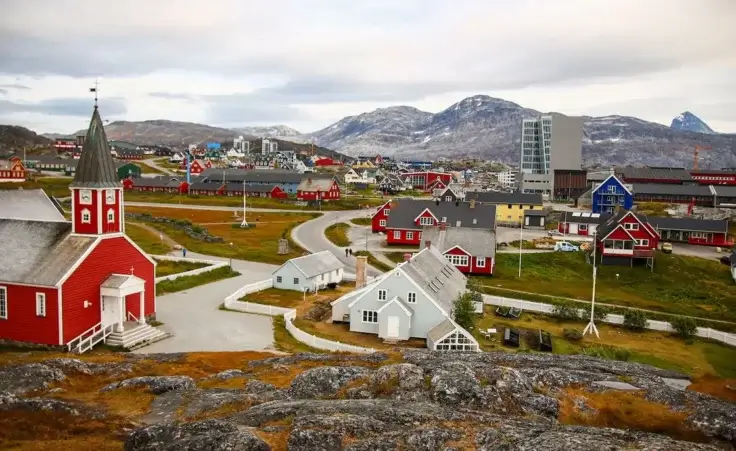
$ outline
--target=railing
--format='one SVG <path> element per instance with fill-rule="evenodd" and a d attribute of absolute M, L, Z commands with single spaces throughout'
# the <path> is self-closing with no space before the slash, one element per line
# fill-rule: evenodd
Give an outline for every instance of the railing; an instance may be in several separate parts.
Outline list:
<path fill-rule="evenodd" d="M 184 272 L 158 277 L 154 280 L 157 283 L 167 280 L 174 280 L 182 277 L 191 276 L 207 272 L 230 265 L 228 261 L 220 261 L 200 259 L 184 257 L 161 255 L 150 255 L 150 257 L 158 260 L 183 261 L 207 264 L 208 266 L 203 267 Z"/>
<path fill-rule="evenodd" d="M 483 300 L 486 305 L 493 305 L 507 307 L 515 307 L 520 309 L 549 314 L 554 311 L 554 305 L 528 301 L 517 299 L 483 294 Z M 695 335 L 700 337 L 712 339 L 732 346 L 736 346 L 736 335 L 714 329 L 702 327 L 698 327 Z M 648 320 L 646 329 L 668 332 L 676 332 L 668 322 L 656 320 Z M 602 322 L 619 325 L 624 324 L 624 316 L 619 314 L 608 314 Z M 589 314 L 589 309 L 578 309 L 582 316 Z"/>
<path fill-rule="evenodd" d="M 248 302 L 239 301 L 237 300 L 248 294 L 272 287 L 273 283 L 272 279 L 268 279 L 262 281 L 243 286 L 225 299 L 224 305 L 227 309 L 245 313 L 260 314 L 271 316 L 276 316 L 281 315 L 284 317 L 285 327 L 290 334 L 297 340 L 314 348 L 331 351 L 337 351 L 359 353 L 372 353 L 376 351 L 375 349 L 340 343 L 315 336 L 301 330 L 293 324 L 297 311 L 293 309 Z"/>
<path fill-rule="evenodd" d="M 139 321 L 138 319 L 132 312 L 128 311 L 126 317 L 127 320 L 130 321 L 132 317 L 132 319 L 137 322 Z"/>
<path fill-rule="evenodd" d="M 89 334 L 93 334 L 97 332 L 102 329 L 102 321 L 84 332 L 78 336 L 67 343 L 67 351 L 71 351 L 71 349 L 79 345 L 80 342 L 86 338 Z"/>
<path fill-rule="evenodd" d="M 68 350 L 80 354 L 92 349 L 96 344 L 104 340 L 113 332 L 114 326 L 113 324 L 108 325 L 103 327 L 101 322 L 70 342 L 68 345 Z M 90 331 L 91 335 L 85 337 Z"/>

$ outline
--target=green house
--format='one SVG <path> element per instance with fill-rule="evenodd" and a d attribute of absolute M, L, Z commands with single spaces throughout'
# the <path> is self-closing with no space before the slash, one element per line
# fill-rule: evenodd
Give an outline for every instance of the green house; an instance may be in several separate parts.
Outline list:
<path fill-rule="evenodd" d="M 116 168 L 119 179 L 123 179 L 128 177 L 137 178 L 141 177 L 142 172 L 141 167 L 131 162 L 119 162 L 116 164 Z"/>

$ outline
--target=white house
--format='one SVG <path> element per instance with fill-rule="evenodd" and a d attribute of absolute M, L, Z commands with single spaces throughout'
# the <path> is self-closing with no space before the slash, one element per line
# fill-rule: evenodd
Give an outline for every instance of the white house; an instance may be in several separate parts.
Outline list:
<path fill-rule="evenodd" d="M 510 188 L 516 186 L 516 172 L 508 170 L 510 171 L 505 171 L 497 173 L 498 182 L 503 186 Z"/>
<path fill-rule="evenodd" d="M 226 153 L 226 157 L 231 158 L 242 158 L 246 156 L 246 153 L 236 147 L 233 147 L 233 148 L 227 151 Z"/>
<path fill-rule="evenodd" d="M 413 255 L 407 254 L 405 261 L 392 270 L 378 277 L 367 285 L 343 296 L 332 303 L 332 322 L 349 323 L 350 331 L 374 334 L 388 341 L 407 340 L 411 338 L 426 339 L 428 348 L 434 350 L 479 351 L 479 344 L 472 335 L 452 320 L 453 301 L 466 290 L 467 278 L 432 245 Z"/>
<path fill-rule="evenodd" d="M 181 163 L 184 159 L 183 155 L 179 152 L 175 152 L 169 159 L 169 162 L 172 163 Z"/>
<path fill-rule="evenodd" d="M 341 283 L 344 275 L 344 265 L 330 250 L 291 259 L 274 271 L 272 275 L 274 288 L 301 291 L 314 291 L 325 288 L 330 283 Z"/>

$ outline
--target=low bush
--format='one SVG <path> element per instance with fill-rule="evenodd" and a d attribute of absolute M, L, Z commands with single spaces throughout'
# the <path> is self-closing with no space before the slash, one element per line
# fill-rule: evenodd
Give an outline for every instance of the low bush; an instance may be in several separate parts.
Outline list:
<path fill-rule="evenodd" d="M 611 308 L 604 306 L 595 305 L 594 315 L 594 319 L 597 321 L 605 321 L 606 319 L 609 314 L 613 313 Z"/>
<path fill-rule="evenodd" d="M 554 307 L 550 315 L 560 320 L 575 321 L 581 320 L 580 312 L 578 307 L 575 303 L 569 302 L 565 302 L 554 306 Z"/>
<path fill-rule="evenodd" d="M 624 319 L 623 326 L 628 329 L 634 331 L 641 331 L 647 328 L 648 324 L 647 316 L 643 311 L 635 310 L 628 310 L 624 312 Z"/>
<path fill-rule="evenodd" d="M 570 341 L 578 341 L 582 340 L 583 336 L 581 331 L 577 329 L 567 329 L 567 328 L 563 330 L 563 334 L 566 339 Z"/>
<path fill-rule="evenodd" d="M 693 337 L 697 332 L 698 327 L 695 319 L 686 317 L 674 317 L 670 322 L 671 327 L 675 330 L 678 335 L 685 339 L 689 339 Z"/>
<path fill-rule="evenodd" d="M 583 354 L 587 355 L 611 360 L 626 361 L 630 360 L 630 353 L 628 350 L 621 348 L 616 348 L 604 346 L 594 346 L 583 349 Z"/>

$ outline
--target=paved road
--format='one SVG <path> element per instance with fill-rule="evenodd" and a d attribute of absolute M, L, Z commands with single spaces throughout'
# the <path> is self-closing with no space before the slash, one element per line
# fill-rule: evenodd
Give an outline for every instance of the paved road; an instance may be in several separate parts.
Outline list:
<path fill-rule="evenodd" d="M 153 159 L 148 158 L 148 159 L 139 160 L 144 164 L 145 164 L 167 175 L 177 175 L 175 172 L 168 168 L 166 168 L 160 165 Z M 154 174 L 154 176 L 161 175 L 159 174 Z"/>
<path fill-rule="evenodd" d="M 238 260 L 233 260 L 233 268 L 241 273 L 240 276 L 211 283 L 180 292 L 165 295 L 157 297 L 157 319 L 164 323 L 161 329 L 171 332 L 175 336 L 135 351 L 142 354 L 155 353 L 215 351 L 272 350 L 274 341 L 272 320 L 268 316 L 239 313 L 217 310 L 226 297 L 244 285 L 268 278 L 277 266 Z M 188 252 L 187 257 L 224 261 L 227 259 Z M 182 255 L 178 252 L 173 255 Z"/>
<path fill-rule="evenodd" d="M 349 223 L 350 219 L 356 218 L 367 217 L 376 211 L 372 208 L 363 210 L 339 211 L 324 212 L 323 216 L 303 223 L 292 230 L 292 239 L 303 248 L 313 253 L 328 250 L 332 252 L 336 257 L 346 265 L 346 272 L 355 273 L 356 258 L 351 256 L 345 257 L 345 248 L 339 247 L 330 242 L 324 235 L 324 230 L 330 225 L 335 223 L 344 222 Z M 368 276 L 376 276 L 382 273 L 372 267 L 368 267 Z M 357 246 L 353 246 L 354 251 L 364 250 Z"/>

